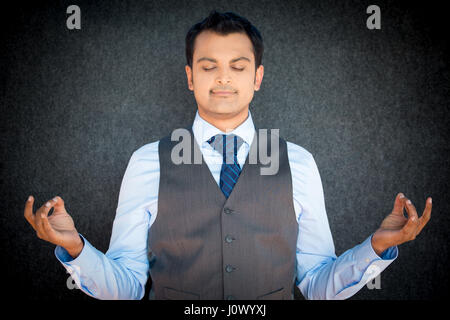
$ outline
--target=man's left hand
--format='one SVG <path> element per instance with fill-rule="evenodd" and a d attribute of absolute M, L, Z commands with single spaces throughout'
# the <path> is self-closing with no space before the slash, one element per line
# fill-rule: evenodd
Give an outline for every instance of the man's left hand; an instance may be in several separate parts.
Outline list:
<path fill-rule="evenodd" d="M 381 253 L 390 247 L 398 245 L 408 241 L 414 240 L 430 219 L 432 207 L 432 202 L 430 197 L 426 200 L 425 208 L 421 217 L 419 218 L 415 207 L 410 200 L 405 197 L 403 193 L 399 193 L 395 199 L 393 211 L 383 220 L 379 229 L 374 234 L 372 238 L 372 246 L 377 255 L 381 256 Z M 408 218 L 404 218 L 403 211 L 405 207 L 408 214 Z"/>

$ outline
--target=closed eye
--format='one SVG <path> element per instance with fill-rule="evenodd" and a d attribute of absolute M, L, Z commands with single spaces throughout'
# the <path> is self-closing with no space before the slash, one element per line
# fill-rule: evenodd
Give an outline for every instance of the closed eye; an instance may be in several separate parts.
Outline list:
<path fill-rule="evenodd" d="M 233 69 L 238 71 L 242 71 L 246 68 L 238 68 L 232 67 Z M 203 68 L 203 70 L 208 71 L 215 69 L 215 67 L 211 67 L 213 68 Z"/>

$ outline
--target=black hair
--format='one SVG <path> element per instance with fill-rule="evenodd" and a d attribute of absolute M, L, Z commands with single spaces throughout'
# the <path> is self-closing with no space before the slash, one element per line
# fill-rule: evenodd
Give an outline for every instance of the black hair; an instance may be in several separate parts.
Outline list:
<path fill-rule="evenodd" d="M 203 31 L 210 30 L 222 35 L 226 35 L 237 32 L 240 33 L 245 33 L 250 39 L 253 45 L 253 51 L 255 58 L 255 71 L 262 63 L 262 58 L 264 49 L 262 36 L 255 26 L 254 26 L 245 18 L 235 13 L 231 12 L 220 13 L 215 10 L 210 12 L 208 17 L 192 26 L 187 33 L 185 41 L 186 43 L 186 54 L 187 64 L 192 68 L 193 61 L 194 45 L 196 37 Z"/>

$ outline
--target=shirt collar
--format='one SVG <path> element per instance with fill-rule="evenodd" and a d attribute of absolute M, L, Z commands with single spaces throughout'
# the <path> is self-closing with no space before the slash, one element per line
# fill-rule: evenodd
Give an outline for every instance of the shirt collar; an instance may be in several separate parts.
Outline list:
<path fill-rule="evenodd" d="M 205 120 L 200 116 L 197 109 L 194 121 L 192 126 L 192 130 L 197 143 L 201 146 L 209 140 L 213 136 L 217 134 L 234 134 L 242 138 L 247 145 L 250 146 L 253 140 L 255 132 L 255 129 L 250 110 L 248 110 L 248 116 L 246 120 L 236 128 L 230 132 L 226 133 L 222 131 Z"/>

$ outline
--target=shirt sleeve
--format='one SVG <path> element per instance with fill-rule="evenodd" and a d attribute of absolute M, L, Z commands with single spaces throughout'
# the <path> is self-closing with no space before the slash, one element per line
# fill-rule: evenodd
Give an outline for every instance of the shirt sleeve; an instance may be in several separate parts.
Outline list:
<path fill-rule="evenodd" d="M 109 248 L 105 254 L 95 248 L 84 236 L 80 235 L 84 242 L 84 246 L 79 256 L 74 259 L 69 255 L 65 249 L 59 246 L 55 247 L 55 255 L 71 276 L 77 287 L 90 296 L 95 298 L 112 300 L 119 299 L 129 300 L 134 299 L 142 299 L 145 293 L 145 287 L 148 277 L 149 265 L 147 251 L 147 239 L 150 226 L 150 220 L 154 220 L 150 212 L 154 209 L 157 202 L 157 197 L 159 182 L 159 170 L 158 141 L 144 146 L 134 152 L 130 159 L 122 181 L 116 213 Z"/>
<path fill-rule="evenodd" d="M 299 229 L 296 252 L 296 284 L 306 299 L 345 299 L 350 297 L 360 290 L 365 284 L 377 276 L 391 263 L 398 257 L 398 247 L 392 247 L 388 249 L 379 256 L 374 251 L 371 244 L 371 234 L 365 241 L 346 251 L 337 258 L 326 212 L 323 189 L 319 172 L 313 156 L 309 152 L 297 145 L 288 142 L 288 153 L 292 176 L 294 205 Z"/>

